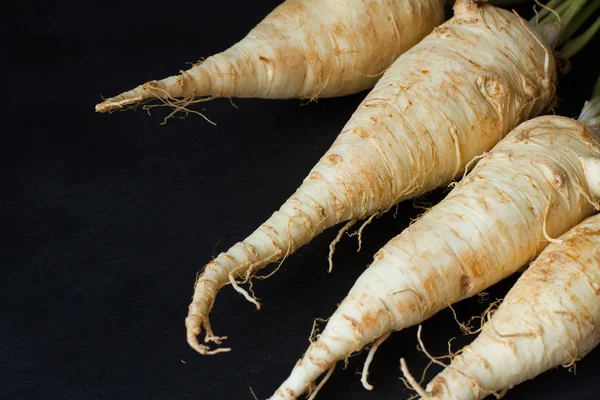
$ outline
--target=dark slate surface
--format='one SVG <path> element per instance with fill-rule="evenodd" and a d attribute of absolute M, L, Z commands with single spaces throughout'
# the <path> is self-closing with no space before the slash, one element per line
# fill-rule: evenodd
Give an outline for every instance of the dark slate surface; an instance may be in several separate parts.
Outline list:
<path fill-rule="evenodd" d="M 201 358 L 185 344 L 184 322 L 196 272 L 213 256 L 247 235 L 284 201 L 328 147 L 365 93 L 301 106 L 299 101 L 236 100 L 237 110 L 225 99 L 203 104 L 204 112 L 219 124 L 215 128 L 196 116 L 161 126 L 162 110 L 149 117 L 143 111 L 97 115 L 93 107 L 102 95 L 112 95 L 148 79 L 165 76 L 238 40 L 278 3 L 273 0 L 180 1 L 175 2 L 66 0 L 41 2 L 23 1 L 2 5 L 0 77 L 4 102 L 0 148 L 0 397 L 10 399 L 251 399 L 250 386 L 261 400 L 271 395 L 306 347 L 313 317 L 328 317 L 381 245 L 401 231 L 418 212 L 409 201 L 400 205 L 396 219 L 391 211 L 365 229 L 363 250 L 357 254 L 355 238 L 346 238 L 338 245 L 333 274 L 326 273 L 328 245 L 337 232 L 331 229 L 295 254 L 273 278 L 254 285 L 264 309 L 259 312 L 228 287 L 221 292 L 214 310 L 213 323 L 216 333 L 229 335 L 233 353 Z M 351 359 L 347 370 L 338 369 L 318 397 L 322 399 L 401 399 L 410 397 L 400 380 L 399 357 L 405 357 L 416 374 L 428 361 L 416 349 L 416 327 L 393 335 L 381 348 L 371 367 L 373 393 L 364 391 L 355 372 L 362 368 L 365 352 Z M 577 375 L 560 368 L 509 392 L 508 399 L 597 399 L 600 395 L 597 373 L 600 355 L 597 351 L 577 365 Z M 575 117 L 597 74 L 597 39 L 586 54 L 572 60 L 577 71 L 562 79 L 559 89 L 563 101 L 557 112 Z M 462 336 L 449 311 L 443 311 L 424 324 L 423 337 L 431 353 L 445 355 L 447 340 L 455 336 L 454 350 L 473 339 Z M 455 306 L 463 320 L 487 307 L 475 298 Z M 489 300 L 502 297 L 515 279 L 509 279 L 489 290 Z M 422 200 L 436 202 L 444 193 L 438 192 Z"/>

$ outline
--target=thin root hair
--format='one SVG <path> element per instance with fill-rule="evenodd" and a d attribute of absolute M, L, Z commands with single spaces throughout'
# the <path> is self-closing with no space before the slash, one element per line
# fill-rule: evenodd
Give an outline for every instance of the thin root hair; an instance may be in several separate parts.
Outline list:
<path fill-rule="evenodd" d="M 379 216 L 381 214 L 377 212 L 373 214 L 361 225 L 361 226 L 357 231 L 350 234 L 350 236 L 358 236 L 358 245 L 357 252 L 361 252 L 360 251 L 362 247 L 362 233 L 365 227 L 371 223 L 375 217 Z"/>
<path fill-rule="evenodd" d="M 175 118 L 184 119 L 190 113 L 192 113 L 200 116 L 214 126 L 218 125 L 199 111 L 189 109 L 188 106 L 193 104 L 210 101 L 215 98 L 211 96 L 198 98 L 193 94 L 192 95 L 182 99 L 175 99 L 165 90 L 149 83 L 147 86 L 148 89 L 164 93 L 163 96 L 159 96 L 155 97 L 163 104 L 148 104 L 142 105 L 142 109 L 150 113 L 151 108 L 168 106 L 173 108 L 173 111 L 166 116 L 161 124 L 164 125 L 171 118 Z M 177 113 L 182 113 L 184 116 L 177 116 Z M 150 101 L 155 99 L 149 99 Z"/>
<path fill-rule="evenodd" d="M 355 224 L 357 220 L 353 219 L 352 219 L 346 223 L 339 231 L 337 235 L 331 243 L 329 247 L 329 254 L 328 259 L 329 265 L 328 272 L 331 273 L 333 268 L 333 259 L 332 259 L 335 251 L 335 247 L 338 242 L 340 242 L 340 241 L 343 236 L 343 234 Z"/>
<path fill-rule="evenodd" d="M 321 389 L 331 376 L 334 370 L 336 365 L 334 364 L 328 371 L 324 378 L 321 381 L 315 388 L 310 395 L 307 400 L 314 400 L 316 396 Z"/>
<path fill-rule="evenodd" d="M 373 389 L 373 386 L 368 382 L 369 368 L 376 352 L 381 344 L 391 335 L 391 331 L 382 336 L 372 345 L 366 358 L 362 372 L 361 382 L 364 388 L 370 391 Z"/>
<path fill-rule="evenodd" d="M 421 398 L 427 398 L 431 397 L 421 386 L 414 378 L 409 371 L 404 358 L 401 358 L 400 363 L 402 372 L 406 380 L 405 383 L 409 389 L 416 391 Z"/>

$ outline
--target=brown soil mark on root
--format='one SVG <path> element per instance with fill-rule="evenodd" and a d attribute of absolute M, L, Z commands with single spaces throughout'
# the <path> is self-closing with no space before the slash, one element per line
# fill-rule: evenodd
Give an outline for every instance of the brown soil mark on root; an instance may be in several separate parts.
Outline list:
<path fill-rule="evenodd" d="M 245 242 L 241 242 L 242 247 L 250 254 L 255 258 L 258 258 L 258 254 L 256 248 L 252 245 L 249 244 Z"/>
<path fill-rule="evenodd" d="M 472 290 L 472 284 L 471 280 L 469 276 L 465 274 L 463 274 L 461 278 L 461 297 L 465 295 L 471 290 Z"/>
<path fill-rule="evenodd" d="M 478 70 L 483 71 L 485 70 L 481 65 L 471 60 L 467 59 L 467 60 L 472 66 Z"/>
<path fill-rule="evenodd" d="M 437 377 L 432 381 L 431 386 L 431 390 L 430 392 L 432 396 L 436 396 L 442 394 L 443 390 L 443 386 L 446 386 L 446 382 L 444 378 L 442 377 Z"/>
<path fill-rule="evenodd" d="M 488 257 L 481 252 L 477 252 L 473 250 L 469 250 L 464 253 L 461 258 L 463 264 L 461 269 L 464 271 L 461 277 L 461 295 L 466 295 L 474 288 L 474 282 L 481 282 L 484 278 L 487 267 L 489 263 Z M 464 280 L 468 278 L 468 283 Z"/>
<path fill-rule="evenodd" d="M 351 133 L 363 139 L 367 139 L 377 136 L 369 130 L 361 127 L 352 130 Z"/>
<path fill-rule="evenodd" d="M 435 275 L 429 275 L 423 282 L 423 286 L 425 293 L 432 298 L 436 298 L 436 282 L 437 280 Z"/>
<path fill-rule="evenodd" d="M 333 165 L 337 165 L 343 162 L 344 161 L 342 157 L 338 154 L 331 154 L 327 156 L 325 160 L 330 164 Z"/>
<path fill-rule="evenodd" d="M 362 326 L 368 330 L 372 330 L 379 322 L 386 313 L 386 310 L 382 309 L 377 311 L 373 310 L 367 311 L 361 318 Z"/>
<path fill-rule="evenodd" d="M 315 204 L 315 208 L 316 208 L 318 212 L 321 217 L 325 217 L 325 211 L 324 207 L 319 204 Z"/>
<path fill-rule="evenodd" d="M 333 208 L 335 216 L 339 219 L 343 214 L 344 210 L 344 206 L 343 205 L 340 201 L 338 197 L 332 194 L 331 197 L 332 208 Z"/>
<path fill-rule="evenodd" d="M 335 36 L 333 37 L 343 37 L 341 36 L 345 33 L 344 30 L 343 25 L 339 24 L 333 24 L 330 29 L 331 33 Z"/>
<path fill-rule="evenodd" d="M 317 359 L 309 355 L 307 358 L 310 362 L 318 367 L 323 371 L 325 371 L 329 369 L 330 367 L 328 363 L 320 359 Z"/>
<path fill-rule="evenodd" d="M 362 335 L 363 333 L 363 329 L 360 323 L 351 317 L 347 316 L 346 314 L 342 314 L 342 318 L 349 322 L 354 330 L 358 332 Z"/>
<path fill-rule="evenodd" d="M 320 341 L 318 341 L 314 343 L 313 346 L 322 350 L 327 353 L 330 353 L 330 350 L 328 346 L 324 343 Z"/>
<path fill-rule="evenodd" d="M 325 179 L 321 174 L 317 172 L 312 172 L 314 173 L 309 174 L 307 178 L 305 179 L 310 180 L 321 181 L 325 181 Z"/>
<path fill-rule="evenodd" d="M 272 233 L 277 236 L 278 234 L 279 236 L 278 232 L 273 226 L 269 225 L 264 225 L 265 228 Z"/>
<path fill-rule="evenodd" d="M 185 84 L 184 79 L 184 75 L 180 75 L 177 79 L 176 83 L 179 87 L 180 89 L 184 89 L 183 88 Z"/>
<path fill-rule="evenodd" d="M 435 28 L 433 32 L 438 38 L 444 38 L 452 36 L 451 33 L 451 29 L 447 28 L 449 27 L 441 26 L 439 26 Z"/>

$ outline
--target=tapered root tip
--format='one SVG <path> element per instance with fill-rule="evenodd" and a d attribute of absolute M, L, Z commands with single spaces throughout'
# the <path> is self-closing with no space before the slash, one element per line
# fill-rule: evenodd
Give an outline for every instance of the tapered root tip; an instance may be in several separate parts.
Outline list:
<path fill-rule="evenodd" d="M 187 339 L 188 344 L 195 350 L 202 355 L 212 355 L 231 351 L 231 348 L 220 347 L 213 349 L 206 345 L 199 343 L 198 338 L 201 332 L 201 325 L 203 321 L 201 317 L 196 315 L 190 315 L 185 320 Z M 226 337 L 220 337 L 212 336 L 208 331 L 204 342 L 209 342 L 211 341 L 217 344 L 221 344 L 222 340 L 226 339 Z"/>
<path fill-rule="evenodd" d="M 124 107 L 141 102 L 143 100 L 141 96 L 137 96 L 139 97 L 127 98 L 125 99 L 118 97 L 108 99 L 100 103 L 96 104 L 95 111 L 101 113 L 110 112 L 123 109 Z"/>
<path fill-rule="evenodd" d="M 201 90 L 186 72 L 181 75 L 176 75 L 160 80 L 149 81 L 130 90 L 122 93 L 117 96 L 107 99 L 95 106 L 96 112 L 108 112 L 131 108 L 127 106 L 134 106 L 146 100 L 157 99 L 163 99 L 163 103 L 179 108 L 180 105 L 186 105 L 190 103 L 190 100 L 208 94 L 205 90 Z"/>

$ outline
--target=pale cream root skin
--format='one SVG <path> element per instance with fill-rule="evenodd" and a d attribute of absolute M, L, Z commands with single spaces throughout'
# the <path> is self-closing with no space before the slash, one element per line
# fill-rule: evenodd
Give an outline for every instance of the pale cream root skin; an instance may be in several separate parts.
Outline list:
<path fill-rule="evenodd" d="M 600 343 L 600 279 L 600 214 L 587 219 L 560 238 L 561 242 L 550 244 L 519 279 L 475 341 L 454 358 L 450 366 L 437 376 L 427 387 L 428 395 L 425 399 L 446 400 L 472 400 L 481 399 L 493 393 L 509 389 L 550 369 L 561 365 L 570 367 Z"/>
<path fill-rule="evenodd" d="M 444 20 L 444 0 L 287 0 L 273 11 L 242 40 L 227 50 L 211 57 L 179 75 L 159 81 L 153 81 L 98 104 L 95 109 L 100 112 L 109 111 L 152 98 L 191 99 L 200 97 L 318 98 L 341 96 L 371 88 L 398 56 L 418 42 Z"/>
<path fill-rule="evenodd" d="M 217 292 L 232 279 L 245 279 L 268 264 L 283 259 L 327 228 L 347 220 L 360 219 L 385 211 L 400 201 L 413 197 L 448 183 L 463 172 L 465 165 L 475 157 L 490 149 L 517 124 L 542 112 L 553 103 L 556 74 L 552 54 L 517 15 L 507 11 L 463 0 L 454 18 L 441 26 L 396 61 L 358 108 L 332 146 L 320 160 L 290 199 L 250 236 L 210 262 L 196 281 L 194 296 L 186 322 L 189 344 L 202 353 L 208 353 L 206 346 L 198 344 L 196 337 L 204 326 L 208 333 L 208 341 L 212 338 L 208 317 Z"/>
<path fill-rule="evenodd" d="M 580 157 L 600 159 L 600 146 L 591 130 L 583 123 L 565 117 L 537 117 L 520 125 L 478 162 L 477 166 L 453 189 L 445 199 L 384 246 L 375 256 L 372 265 L 363 273 L 329 321 L 319 339 L 312 343 L 289 377 L 271 399 L 293 399 L 308 389 L 320 375 L 338 361 L 347 357 L 383 335 L 420 323 L 454 302 L 473 296 L 516 271 L 534 257 L 548 244 L 544 234 L 556 238 L 594 212 L 594 208 Z"/>
<path fill-rule="evenodd" d="M 591 191 L 596 197 L 600 197 L 600 160 L 592 158 L 581 158 L 580 161 L 582 164 Z"/>

